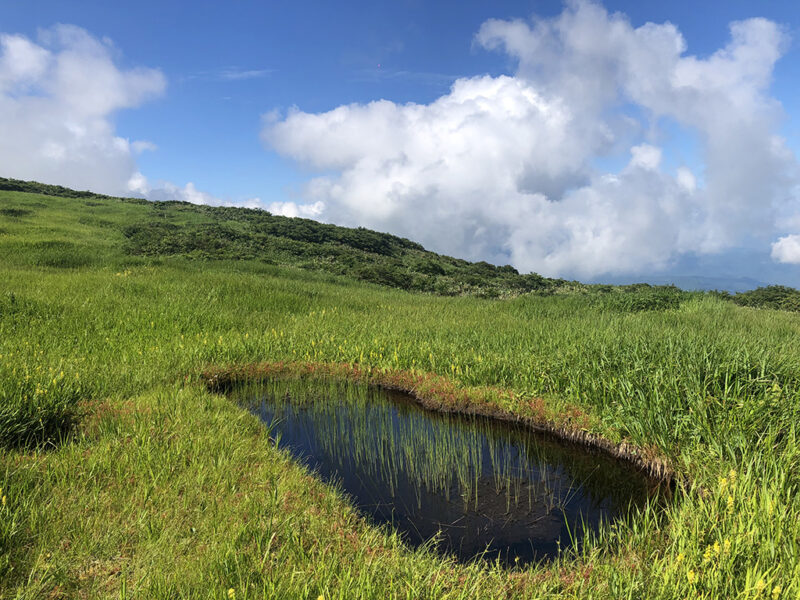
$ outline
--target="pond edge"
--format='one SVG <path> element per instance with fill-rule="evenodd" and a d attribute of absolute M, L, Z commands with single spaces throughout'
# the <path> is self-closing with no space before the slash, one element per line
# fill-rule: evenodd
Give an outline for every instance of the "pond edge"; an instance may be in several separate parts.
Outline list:
<path fill-rule="evenodd" d="M 462 387 L 452 380 L 433 373 L 379 368 L 350 363 L 283 362 L 279 361 L 229 366 L 208 366 L 200 374 L 200 379 L 211 393 L 225 393 L 237 385 L 280 377 L 330 378 L 347 380 L 405 393 L 428 411 L 474 415 L 522 425 L 532 431 L 601 451 L 615 458 L 630 463 L 648 476 L 673 488 L 677 483 L 688 483 L 655 448 L 642 448 L 623 440 L 617 443 L 587 429 L 588 418 L 579 408 L 573 407 L 555 415 L 547 414 L 545 401 L 541 398 L 523 399 L 510 390 L 496 387 Z M 520 401 L 528 414 L 517 414 L 499 405 L 504 401 Z"/>

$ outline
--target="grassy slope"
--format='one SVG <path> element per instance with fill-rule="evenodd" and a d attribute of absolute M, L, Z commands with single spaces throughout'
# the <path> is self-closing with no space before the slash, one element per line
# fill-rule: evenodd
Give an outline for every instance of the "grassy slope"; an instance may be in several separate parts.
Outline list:
<path fill-rule="evenodd" d="M 80 223 L 107 228 L 109 236 L 118 239 L 129 254 L 141 256 L 181 256 L 194 259 L 256 260 L 269 264 L 291 265 L 310 270 L 321 271 L 397 288 L 431 292 L 443 295 L 477 295 L 488 297 L 515 295 L 533 290 L 552 291 L 582 287 L 574 282 L 544 278 L 535 274 L 521 275 L 510 266 L 499 267 L 483 262 L 473 263 L 427 251 L 420 245 L 404 238 L 360 228 L 346 228 L 305 219 L 293 219 L 272 215 L 265 211 L 239 208 L 200 206 L 182 202 L 151 203 L 140 199 L 121 199 L 70 190 L 56 186 L 0 178 L 0 189 L 44 193 L 57 198 L 54 203 L 62 202 L 68 196 L 71 206 L 84 213 Z M 78 266 L 93 261 L 73 246 L 51 248 L 62 266 L 68 266 L 62 261 L 69 260 Z M 11 216 L 19 209 L 7 208 Z M 40 256 L 39 261 L 47 262 L 48 256 Z M 116 209 L 126 206 L 124 213 Z"/>
<path fill-rule="evenodd" d="M 424 296 L 251 261 L 207 261 L 129 256 L 119 226 L 136 221 L 147 206 L 0 192 L 0 207 L 33 211 L 0 221 L 0 399 L 37 386 L 41 397 L 84 398 L 83 415 L 72 441 L 49 450 L 7 450 L 0 459 L 0 485 L 7 500 L 0 508 L 0 597 L 225 597 L 230 587 L 238 597 L 465 597 L 563 597 L 768 597 L 795 598 L 800 592 L 800 460 L 796 426 L 800 412 L 800 319 L 797 314 L 741 308 L 713 297 L 693 296 L 674 310 L 636 313 L 609 310 L 582 297 L 525 297 L 504 301 Z M 516 390 L 518 403 L 539 395 L 555 406 L 571 401 L 588 412 L 594 432 L 655 447 L 699 485 L 659 523 L 649 514 L 607 535 L 611 554 L 591 549 L 578 566 L 565 563 L 513 574 L 446 563 L 422 551 L 410 553 L 386 532 L 373 529 L 355 517 L 340 495 L 318 484 L 269 444 L 257 422 L 220 396 L 209 395 L 193 376 L 206 365 L 294 359 L 435 372 L 462 385 L 495 385 Z"/>

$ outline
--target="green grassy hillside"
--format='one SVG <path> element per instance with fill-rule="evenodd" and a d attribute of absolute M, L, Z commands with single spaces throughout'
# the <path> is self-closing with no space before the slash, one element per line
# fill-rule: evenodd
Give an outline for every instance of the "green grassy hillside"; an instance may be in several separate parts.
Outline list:
<path fill-rule="evenodd" d="M 115 240 L 118 253 L 133 257 L 180 256 L 191 259 L 254 260 L 268 264 L 290 265 L 344 276 L 397 288 L 448 295 L 475 295 L 492 297 L 517 294 L 535 290 L 551 292 L 576 286 L 563 280 L 544 278 L 535 274 L 521 275 L 511 266 L 497 267 L 485 262 L 474 263 L 429 252 L 420 245 L 406 239 L 361 228 L 354 229 L 319 223 L 313 220 L 275 216 L 265 211 L 240 208 L 200 206 L 184 202 L 149 202 L 137 199 L 115 198 L 30 182 L 0 179 L 0 190 L 33 193 L 51 197 L 35 207 L 19 208 L 16 194 L 3 194 L 3 201 L 6 206 L 0 214 L 10 219 L 22 220 L 37 213 L 44 219 L 70 219 L 83 226 L 83 233 L 105 229 L 100 237 L 107 241 Z M 55 266 L 87 266 L 108 259 L 82 247 L 79 240 L 51 240 L 36 260 L 47 264 L 49 251 L 54 255 Z"/>
<path fill-rule="evenodd" d="M 156 205 L 91 196 L 68 197 L 0 191 L 0 563 L 0 598 L 628 598 L 797 598 L 800 593 L 800 343 L 800 314 L 738 305 L 723 296 L 647 288 L 592 288 L 587 293 L 522 294 L 507 300 L 422 294 L 358 281 L 334 269 L 302 269 L 293 245 L 263 242 L 270 253 L 245 259 L 236 251 L 262 236 L 283 237 L 234 218 L 214 224 L 226 210 L 175 204 Z M 588 432 L 665 461 L 682 476 L 681 500 L 660 511 L 655 507 L 606 531 L 579 556 L 510 572 L 492 566 L 455 564 L 424 549 L 410 550 L 389 530 L 374 528 L 355 513 L 341 493 L 321 484 L 272 445 L 256 418 L 205 387 L 200 374 L 212 366 L 222 371 L 257 362 L 288 365 L 297 372 L 361 372 L 368 381 L 394 377 L 435 396 L 443 388 L 465 408 L 473 401 L 507 413 L 545 418 L 563 427 L 575 422 Z M 313 248 L 330 246 L 357 256 L 427 257 L 414 243 L 368 233 L 351 244 L 338 228 Z M 243 236 L 228 249 L 202 254 L 188 233 L 223 227 Z M 185 232 L 185 242 L 173 253 L 166 245 L 170 224 Z M 353 245 L 386 242 L 389 255 Z M 512 293 L 497 283 L 497 294 Z"/>
<path fill-rule="evenodd" d="M 9 226 L 0 231 L 14 231 L 14 224 L 23 225 L 25 253 L 9 246 L 6 253 L 40 266 L 71 267 L 148 264 L 134 258 L 183 257 L 192 260 L 233 260 L 294 267 L 332 274 L 395 288 L 441 295 L 471 295 L 485 298 L 512 297 L 527 293 L 543 295 L 579 293 L 593 295 L 593 301 L 624 311 L 673 307 L 692 296 L 672 286 L 630 285 L 590 285 L 532 274 L 519 274 L 513 267 L 471 262 L 430 252 L 410 240 L 361 228 L 346 228 L 305 219 L 276 216 L 265 211 L 242 208 L 199 206 L 184 202 L 151 202 L 134 198 L 117 198 L 40 183 L 0 178 L 0 191 L 25 193 L 25 195 L 3 194 L 0 214 Z M 800 311 L 800 291 L 782 286 L 771 286 L 733 295 L 715 291 L 716 296 L 732 300 L 741 306 Z M 61 237 L 46 234 L 30 248 L 30 230 L 24 227 L 38 211 L 38 219 L 79 226 L 59 230 Z M 50 197 L 31 201 L 29 193 Z M 96 253 L 96 245 L 106 246 L 106 253 Z"/>

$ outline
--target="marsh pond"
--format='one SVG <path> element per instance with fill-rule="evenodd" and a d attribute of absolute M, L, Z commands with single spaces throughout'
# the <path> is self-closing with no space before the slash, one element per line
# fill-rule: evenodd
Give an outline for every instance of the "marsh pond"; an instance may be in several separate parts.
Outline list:
<path fill-rule="evenodd" d="M 348 383 L 277 379 L 235 390 L 236 398 L 262 419 L 279 445 L 349 495 L 357 508 L 376 524 L 388 524 L 398 529 L 408 545 L 431 543 L 439 551 L 465 562 L 479 557 L 508 565 L 547 560 L 574 544 L 579 548 L 587 534 L 641 506 L 657 493 L 658 486 L 631 465 L 597 451 L 532 432 L 523 426 L 474 416 L 435 413 L 421 408 L 414 399 L 404 393 Z"/>

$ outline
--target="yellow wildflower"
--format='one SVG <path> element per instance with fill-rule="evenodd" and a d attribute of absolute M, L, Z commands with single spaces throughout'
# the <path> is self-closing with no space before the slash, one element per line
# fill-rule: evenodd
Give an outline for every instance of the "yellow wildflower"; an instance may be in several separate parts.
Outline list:
<path fill-rule="evenodd" d="M 718 541 L 715 541 L 713 547 L 714 553 L 718 556 L 720 555 L 721 551 L 721 547 Z"/>
<path fill-rule="evenodd" d="M 690 584 L 693 584 L 696 579 L 696 575 L 694 570 L 690 569 L 687 573 L 687 579 Z"/>
<path fill-rule="evenodd" d="M 727 502 L 727 508 L 729 512 L 732 512 L 734 507 L 734 499 L 732 495 L 728 495 Z"/>
<path fill-rule="evenodd" d="M 228 598 L 232 600 L 235 599 L 235 592 L 234 588 L 230 588 L 227 590 L 227 594 Z"/>
<path fill-rule="evenodd" d="M 737 475 L 737 473 L 735 469 L 731 469 L 729 472 L 729 477 L 732 483 L 735 483 Z"/>
<path fill-rule="evenodd" d="M 766 583 L 764 582 L 763 578 L 759 578 L 755 585 L 755 589 L 757 594 L 760 595 L 766 587 Z"/>
<path fill-rule="evenodd" d="M 719 486 L 721 491 L 724 491 L 728 483 L 728 479 L 724 477 L 720 477 L 719 480 Z"/>
<path fill-rule="evenodd" d="M 773 600 L 777 600 L 780 595 L 782 591 L 782 587 L 780 585 L 776 585 L 773 589 L 771 594 L 773 599 Z"/>
<path fill-rule="evenodd" d="M 676 562 L 679 563 L 683 561 L 685 557 L 684 553 L 680 552 L 679 552 L 676 558 Z"/>

